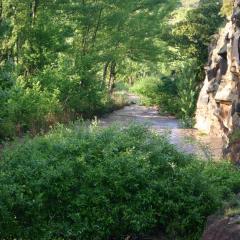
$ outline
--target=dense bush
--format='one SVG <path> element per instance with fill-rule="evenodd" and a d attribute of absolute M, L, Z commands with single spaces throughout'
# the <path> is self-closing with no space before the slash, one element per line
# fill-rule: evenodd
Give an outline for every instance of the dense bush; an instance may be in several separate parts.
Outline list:
<path fill-rule="evenodd" d="M 46 118 L 50 118 L 50 115 L 54 115 L 60 108 L 59 100 L 58 99 L 59 91 L 55 90 L 51 92 L 41 88 L 40 82 L 35 83 L 30 87 L 26 87 L 23 81 L 20 81 L 15 87 L 11 89 L 9 98 L 6 105 L 9 119 L 9 121 L 12 121 L 22 129 L 41 129 L 41 126 L 45 124 L 49 120 Z"/>
<path fill-rule="evenodd" d="M 83 84 L 82 75 L 78 73 L 67 64 L 60 61 L 59 68 L 45 67 L 42 72 L 35 76 L 27 78 L 19 77 L 14 80 L 14 85 L 9 88 L 0 88 L 0 141 L 17 136 L 22 136 L 25 132 L 30 132 L 34 135 L 42 131 L 46 131 L 51 126 L 59 122 L 66 122 L 80 118 L 92 118 L 126 105 L 126 96 L 115 92 L 111 95 L 108 94 L 106 89 L 102 86 L 100 81 L 97 81 L 90 73 L 85 80 L 87 83 Z"/>
<path fill-rule="evenodd" d="M 56 90 L 51 93 L 45 89 L 41 89 L 41 85 L 39 83 L 35 83 L 30 87 L 26 87 L 26 83 L 20 81 L 10 90 L 6 91 L 2 91 L 2 97 L 3 99 L 1 111 L 2 118 L 0 122 L 0 138 L 3 137 L 13 136 L 17 133 L 19 135 L 26 131 L 31 130 L 32 133 L 40 131 L 43 127 L 49 125 L 53 116 L 60 110 L 60 104 L 58 98 L 59 92 Z"/>
<path fill-rule="evenodd" d="M 159 37 L 159 26 L 163 20 L 178 4 L 172 0 L 154 2 L 150 0 L 124 0 L 120 1 L 104 0 L 97 1 L 93 0 L 84 1 L 74 0 L 58 1 L 38 0 L 28 1 L 0 0 L 0 141 L 13 137 L 23 130 L 34 132 L 45 131 L 46 120 L 51 112 L 51 124 L 47 128 L 55 123 L 75 120 L 81 117 L 88 119 L 119 107 L 119 95 L 117 104 L 112 94 L 116 90 L 127 90 L 128 86 L 118 79 L 131 83 L 142 68 L 146 69 L 150 65 L 154 65 L 160 50 L 160 45 L 156 42 Z M 60 114 L 54 115 L 56 102 L 61 110 Z M 36 115 L 38 124 L 32 124 L 32 119 Z M 23 80 L 19 90 L 18 79 Z M 37 91 L 32 100 L 29 96 Z M 49 106 L 49 102 L 53 102 L 53 106 Z M 42 107 L 40 103 L 48 104 Z M 38 83 L 39 90 L 35 90 Z M 21 92 L 16 94 L 16 89 Z M 10 107 L 11 115 L 7 108 Z M 18 103 L 16 97 L 20 98 Z"/>
<path fill-rule="evenodd" d="M 155 77 L 145 77 L 147 78 L 142 78 L 135 82 L 135 83 L 131 88 L 130 90 L 137 94 L 138 94 L 141 96 L 141 100 L 143 104 L 148 105 L 159 105 L 159 87 L 161 83 L 161 79 L 159 77 L 159 79 Z"/>
<path fill-rule="evenodd" d="M 197 99 L 198 95 L 199 89 L 197 82 L 196 74 L 194 74 L 196 71 L 194 67 L 194 64 L 190 65 L 187 65 L 180 71 L 176 81 L 177 89 L 177 104 L 178 108 L 177 115 L 178 116 L 182 119 L 183 124 L 187 127 L 193 127 L 194 123 L 193 119 L 196 108 Z"/>
<path fill-rule="evenodd" d="M 128 128 L 112 127 L 103 130 L 95 126 L 85 127 L 81 125 L 67 128 L 61 127 L 44 137 L 40 137 L 6 148 L 1 158 L 0 165 L 0 239 L 100 239 L 104 240 L 113 238 L 120 239 L 127 235 L 143 233 L 159 227 L 172 239 L 198 239 L 204 225 L 207 216 L 220 207 L 222 199 L 231 196 L 233 191 L 239 191 L 240 181 L 239 172 L 227 163 L 217 164 L 196 161 L 193 157 L 177 152 L 174 146 L 170 145 L 165 137 L 154 134 L 145 127 L 132 124 Z"/>
<path fill-rule="evenodd" d="M 141 97 L 141 102 L 145 105 L 154 105 L 159 106 L 161 113 L 165 112 L 169 113 L 176 114 L 180 113 L 180 109 L 177 108 L 179 107 L 178 100 L 178 96 L 176 76 L 172 75 L 167 76 L 155 77 L 150 77 L 142 78 L 135 82 L 135 84 L 129 89 L 132 91 L 137 94 Z"/>
<path fill-rule="evenodd" d="M 169 75 L 159 77 L 161 78 L 153 77 L 143 78 L 137 81 L 131 89 L 134 92 L 140 95 L 143 103 L 147 105 L 156 105 L 160 107 L 161 112 L 167 112 L 173 114 L 182 119 L 182 120 L 186 127 L 192 127 L 193 123 L 192 119 L 195 111 L 197 98 L 198 94 L 198 89 L 196 81 L 194 74 L 193 64 L 191 65 L 187 65 L 180 70 Z"/>

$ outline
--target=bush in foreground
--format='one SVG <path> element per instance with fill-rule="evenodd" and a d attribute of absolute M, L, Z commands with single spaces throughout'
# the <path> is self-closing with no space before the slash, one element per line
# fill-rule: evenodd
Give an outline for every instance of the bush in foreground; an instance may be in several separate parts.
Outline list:
<path fill-rule="evenodd" d="M 172 239 L 198 239 L 203 229 L 207 217 L 220 207 L 223 200 L 239 190 L 240 183 L 239 172 L 227 163 L 222 164 L 204 163 L 196 160 L 192 157 L 178 152 L 163 136 L 157 136 L 145 127 L 133 124 L 127 128 L 111 127 L 104 130 L 93 126 L 87 127 L 81 125 L 67 128 L 61 127 L 44 137 L 37 137 L 24 143 L 6 148 L 1 158 L 0 167 L 0 239 L 94 239 L 98 240 L 115 239 L 121 239 L 127 235 L 144 233 L 149 232 L 155 228 L 160 228 Z"/>

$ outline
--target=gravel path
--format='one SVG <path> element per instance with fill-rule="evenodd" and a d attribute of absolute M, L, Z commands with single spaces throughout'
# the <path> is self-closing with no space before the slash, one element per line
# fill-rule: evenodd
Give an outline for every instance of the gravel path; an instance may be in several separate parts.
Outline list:
<path fill-rule="evenodd" d="M 118 110 L 100 119 L 100 124 L 103 126 L 108 126 L 112 124 L 112 123 L 127 124 L 130 122 L 135 121 L 148 124 L 153 129 L 157 132 L 161 134 L 165 132 L 169 133 L 170 142 L 175 145 L 176 145 L 179 150 L 189 153 L 196 154 L 206 159 L 213 157 L 215 159 L 221 158 L 222 152 L 222 139 L 219 137 L 214 137 L 201 134 L 200 132 L 194 129 L 183 129 L 178 119 L 172 116 L 163 116 L 159 115 L 157 107 L 148 107 L 137 104 L 138 99 L 135 95 L 130 95 L 130 101 L 137 103 L 127 106 L 120 110 Z"/>

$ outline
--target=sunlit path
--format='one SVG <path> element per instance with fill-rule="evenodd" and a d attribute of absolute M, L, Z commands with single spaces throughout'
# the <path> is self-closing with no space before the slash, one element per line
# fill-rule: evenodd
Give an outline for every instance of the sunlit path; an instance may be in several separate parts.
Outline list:
<path fill-rule="evenodd" d="M 204 158 L 208 158 L 213 157 L 216 159 L 220 158 L 222 154 L 222 139 L 219 137 L 213 137 L 201 134 L 200 132 L 194 129 L 186 129 L 182 128 L 181 124 L 178 119 L 172 116 L 160 116 L 157 107 L 149 107 L 143 106 L 139 104 L 134 104 L 124 107 L 123 109 L 116 111 L 111 114 L 106 116 L 99 121 L 104 126 L 108 126 L 114 123 L 128 124 L 133 121 L 136 121 L 144 124 L 148 124 L 153 129 L 157 132 L 161 134 L 168 134 L 170 139 L 171 143 L 177 146 L 181 150 L 185 152 L 199 155 Z M 136 97 L 130 96 L 133 100 L 133 101 L 138 102 Z"/>

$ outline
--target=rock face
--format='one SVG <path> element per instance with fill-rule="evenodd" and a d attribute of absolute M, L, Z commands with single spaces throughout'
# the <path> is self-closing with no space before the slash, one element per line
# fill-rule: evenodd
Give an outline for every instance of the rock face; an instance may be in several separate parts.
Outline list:
<path fill-rule="evenodd" d="M 202 240 L 239 240 L 240 238 L 240 223 L 239 225 L 240 217 L 238 216 L 234 216 L 236 217 L 229 218 L 227 217 L 219 218 L 214 221 L 210 224 L 209 225 L 203 235 Z"/>
<path fill-rule="evenodd" d="M 235 202 L 234 201 L 224 206 L 226 207 L 214 215 L 208 217 L 208 219 L 205 230 L 203 235 L 202 240 L 239 240 L 240 238 L 240 207 L 239 203 L 240 199 L 240 193 L 236 195 Z M 231 209 L 230 213 L 229 209 Z"/>
<path fill-rule="evenodd" d="M 206 78 L 198 100 L 196 115 L 196 128 L 206 133 L 217 136 L 221 136 L 228 147 L 229 153 L 239 148 L 229 146 L 229 135 L 240 128 L 240 51 L 240 1 L 238 0 L 235 3 L 234 13 L 230 21 L 226 24 L 225 28 L 221 30 L 217 40 L 211 48 L 209 60 L 206 70 Z M 239 154 L 231 153 L 230 156 L 239 156 Z M 239 159 L 234 159 L 234 161 L 240 161 Z"/>

